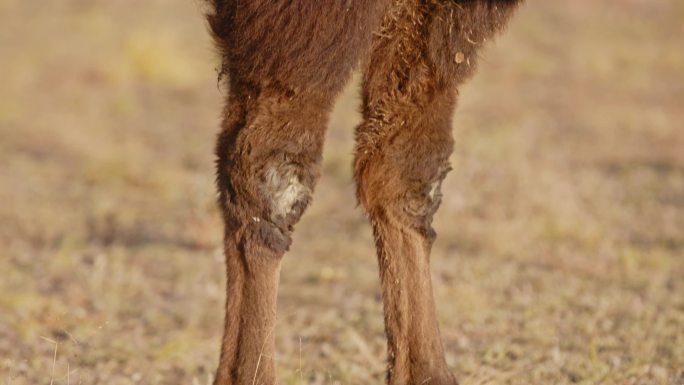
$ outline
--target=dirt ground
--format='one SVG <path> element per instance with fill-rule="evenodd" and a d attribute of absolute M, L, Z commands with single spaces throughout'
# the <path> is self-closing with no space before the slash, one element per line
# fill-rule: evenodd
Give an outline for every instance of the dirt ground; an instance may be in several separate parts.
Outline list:
<path fill-rule="evenodd" d="M 463 385 L 493 384 L 684 384 L 684 2 L 676 0 L 537 1 L 523 7 L 505 35 L 485 52 L 478 76 L 464 87 L 453 129 L 457 145 L 435 226 L 439 234 L 432 258 L 438 312 L 449 363 Z M 220 246 L 221 227 L 215 204 L 212 151 L 223 91 L 217 87 L 215 58 L 203 22 L 200 0 L 0 0 L 0 355 L 0 385 L 57 384 L 210 384 L 218 355 L 225 281 Z M 385 349 L 376 262 L 370 229 L 354 201 L 351 168 L 354 125 L 358 122 L 356 84 L 351 85 L 340 100 L 330 125 L 322 178 L 312 206 L 298 226 L 292 251 L 284 258 L 277 333 L 280 384 L 380 384 L 383 380 Z"/>

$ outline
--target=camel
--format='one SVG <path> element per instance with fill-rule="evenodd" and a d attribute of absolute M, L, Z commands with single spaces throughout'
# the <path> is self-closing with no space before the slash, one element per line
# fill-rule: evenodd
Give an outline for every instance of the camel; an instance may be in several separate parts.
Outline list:
<path fill-rule="evenodd" d="M 356 128 L 354 170 L 357 198 L 372 226 L 379 265 L 387 345 L 387 384 L 392 385 L 457 385 L 446 364 L 435 311 L 430 272 L 430 249 L 436 235 L 430 224 L 441 200 L 440 185 L 450 168 L 448 160 L 453 148 L 451 121 L 460 85 L 475 72 L 478 53 L 485 42 L 502 30 L 521 0 L 208 0 L 210 9 L 206 18 L 222 60 L 220 73 L 225 76 L 228 91 L 216 148 L 219 203 L 223 218 L 227 289 L 225 325 L 215 385 L 271 385 L 277 383 L 274 359 L 276 303 L 282 257 L 290 246 L 293 228 L 311 201 L 320 170 L 326 124 L 335 100 L 355 69 L 362 71 L 362 123 Z"/>

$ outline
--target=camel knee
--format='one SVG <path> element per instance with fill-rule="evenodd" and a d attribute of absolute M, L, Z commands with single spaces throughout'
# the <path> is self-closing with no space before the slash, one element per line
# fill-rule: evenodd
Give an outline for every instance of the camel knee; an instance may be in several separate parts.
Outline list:
<path fill-rule="evenodd" d="M 266 219 L 279 227 L 290 230 L 300 219 L 304 211 L 311 201 L 313 186 L 305 184 L 305 180 L 312 178 L 303 176 L 308 170 L 291 162 L 284 161 L 275 163 L 265 166 L 261 175 L 259 184 L 264 201 L 268 207 Z"/>
<path fill-rule="evenodd" d="M 373 221 L 385 216 L 389 216 L 398 221 L 415 229 L 430 239 L 434 238 L 435 234 L 431 226 L 433 217 L 440 205 L 442 199 L 441 185 L 447 173 L 451 169 L 446 159 L 416 159 L 409 157 L 388 162 L 386 157 L 382 157 L 363 161 L 357 160 L 356 174 L 357 194 L 360 203 Z"/>
<path fill-rule="evenodd" d="M 229 181 L 221 193 L 227 232 L 241 233 L 243 241 L 268 248 L 280 255 L 289 249 L 293 227 L 299 220 L 311 201 L 315 174 L 315 166 L 302 166 L 285 155 L 276 155 L 263 160 L 245 159 L 237 160 L 224 179 Z M 234 167 L 249 163 L 247 171 L 242 167 Z M 255 168 L 255 162 L 259 164 Z"/>
<path fill-rule="evenodd" d="M 300 166 L 287 160 L 283 159 L 274 161 L 264 166 L 258 176 L 257 184 L 259 189 L 258 196 L 260 204 L 251 219 L 258 231 L 259 241 L 270 248 L 278 252 L 284 252 L 289 248 L 291 241 L 291 235 L 294 225 L 298 222 L 311 201 L 313 188 L 313 179 L 309 168 Z"/>
<path fill-rule="evenodd" d="M 227 236 L 237 236 L 260 247 L 266 247 L 280 255 L 289 248 L 293 226 L 298 222 L 311 200 L 313 189 L 318 176 L 327 113 L 333 103 L 328 94 L 299 92 L 287 88 L 234 82 L 232 86 L 222 132 L 219 136 L 216 148 L 217 162 L 217 181 L 220 205 L 223 210 Z"/>

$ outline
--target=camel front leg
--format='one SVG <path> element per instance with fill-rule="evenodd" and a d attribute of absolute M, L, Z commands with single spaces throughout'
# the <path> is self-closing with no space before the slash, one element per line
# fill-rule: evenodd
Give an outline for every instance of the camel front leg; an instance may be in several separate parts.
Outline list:
<path fill-rule="evenodd" d="M 318 176 L 326 119 L 332 103 L 328 95 L 313 93 L 283 93 L 282 89 L 245 85 L 235 82 L 231 87 L 226 116 L 216 149 L 218 160 L 217 179 L 225 227 L 224 242 L 227 278 L 226 318 L 219 365 L 214 385 L 272 385 L 277 383 L 274 357 L 275 351 L 276 298 L 282 257 L 290 245 L 293 228 L 308 205 Z"/>
<path fill-rule="evenodd" d="M 435 311 L 430 272 L 430 251 L 435 234 L 430 225 L 432 218 L 440 202 L 440 185 L 448 169 L 448 158 L 452 145 L 447 117 L 436 120 L 417 112 L 418 119 L 405 121 L 380 140 L 383 144 L 374 150 L 363 140 L 357 151 L 356 170 L 359 200 L 365 209 L 373 227 L 379 263 L 386 332 L 388 343 L 388 367 L 387 380 L 390 385 L 455 385 L 456 381 L 447 368 Z M 370 126 L 361 125 L 360 130 L 370 129 Z M 447 111 L 430 111 L 448 113 Z"/>
<path fill-rule="evenodd" d="M 430 273 L 430 251 L 435 234 L 430 224 L 441 200 L 440 184 L 449 169 L 448 160 L 452 150 L 451 117 L 456 104 L 457 87 L 475 72 L 478 51 L 483 43 L 503 27 L 520 0 L 443 2 L 416 0 L 395 1 L 373 41 L 371 57 L 365 70 L 363 89 L 363 122 L 357 129 L 357 144 L 355 166 L 358 199 L 370 219 L 375 236 L 380 272 L 388 347 L 388 367 L 387 380 L 390 385 L 453 385 L 457 382 L 447 369 L 436 316 Z"/>

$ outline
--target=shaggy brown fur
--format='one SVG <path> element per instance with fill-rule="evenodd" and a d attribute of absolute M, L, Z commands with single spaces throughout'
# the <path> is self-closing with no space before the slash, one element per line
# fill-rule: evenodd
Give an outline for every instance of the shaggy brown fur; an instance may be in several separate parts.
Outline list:
<path fill-rule="evenodd" d="M 446 367 L 436 319 L 430 279 L 429 254 L 435 234 L 430 225 L 441 199 L 439 187 L 449 169 L 448 158 L 452 150 L 451 115 L 456 103 L 457 86 L 474 73 L 478 49 L 504 26 L 519 0 L 212 0 L 213 10 L 207 19 L 223 58 L 222 72 L 229 78 L 229 93 L 217 147 L 217 180 L 225 226 L 225 248 L 228 283 L 225 330 L 215 385 L 275 384 L 274 335 L 276 301 L 281 259 L 290 245 L 293 228 L 308 205 L 318 178 L 327 119 L 335 98 L 358 62 L 363 65 L 363 122 L 357 129 L 357 146 L 354 166 L 358 198 L 372 223 L 378 251 L 388 345 L 388 383 L 392 385 L 453 385 L 457 383 Z"/>

